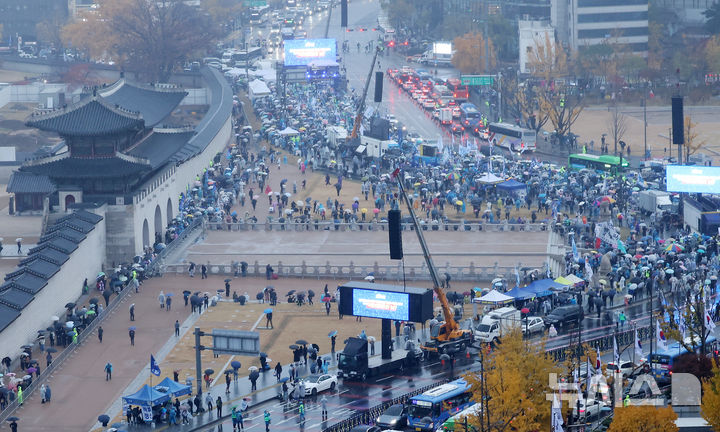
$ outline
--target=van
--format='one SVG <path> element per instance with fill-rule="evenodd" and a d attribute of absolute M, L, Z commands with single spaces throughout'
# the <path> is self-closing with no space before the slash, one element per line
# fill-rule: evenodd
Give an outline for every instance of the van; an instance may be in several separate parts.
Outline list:
<path fill-rule="evenodd" d="M 485 343 L 497 343 L 502 336 L 513 327 L 519 327 L 521 320 L 521 314 L 519 310 L 513 307 L 503 307 L 490 312 L 482 318 L 481 322 L 476 328 L 474 332 L 475 339 Z"/>

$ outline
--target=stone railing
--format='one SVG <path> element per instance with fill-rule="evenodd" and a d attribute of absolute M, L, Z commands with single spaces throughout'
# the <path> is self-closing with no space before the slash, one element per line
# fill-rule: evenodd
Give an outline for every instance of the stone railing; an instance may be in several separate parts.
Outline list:
<path fill-rule="evenodd" d="M 430 280 L 430 274 L 426 265 L 405 265 L 404 270 L 401 263 L 394 265 L 381 265 L 377 263 L 370 265 L 356 265 L 351 262 L 345 265 L 333 265 L 328 262 L 324 265 L 314 265 L 303 262 L 298 264 L 286 264 L 281 261 L 276 263 L 269 263 L 280 277 L 292 278 L 337 279 L 362 279 L 372 272 L 376 279 L 392 281 L 413 280 Z M 490 281 L 496 278 L 509 278 L 514 280 L 515 266 L 476 266 L 472 263 L 466 266 L 438 266 L 437 271 L 440 275 L 449 274 L 452 281 Z M 210 274 L 227 275 L 234 275 L 239 272 L 239 264 L 215 264 L 208 262 L 206 265 Z M 265 276 L 265 263 L 256 262 L 248 264 L 246 276 L 261 277 Z M 189 264 L 168 264 L 162 266 L 162 273 L 173 273 L 180 274 L 188 271 Z M 522 264 L 518 263 L 518 268 L 522 268 Z"/>
<path fill-rule="evenodd" d="M 320 221 L 296 222 L 289 221 L 281 223 L 276 222 L 238 223 L 208 222 L 208 229 L 213 230 L 248 231 L 361 231 L 372 230 L 387 231 L 388 222 L 366 222 L 346 223 L 342 222 L 338 223 L 328 220 Z M 507 223 L 461 222 L 457 223 L 434 223 L 421 225 L 424 231 L 487 231 L 491 232 L 512 231 L 524 231 L 533 232 L 546 231 L 547 226 L 542 223 L 511 224 Z M 402 223 L 402 229 L 408 231 L 414 230 L 414 226 L 410 223 Z"/>

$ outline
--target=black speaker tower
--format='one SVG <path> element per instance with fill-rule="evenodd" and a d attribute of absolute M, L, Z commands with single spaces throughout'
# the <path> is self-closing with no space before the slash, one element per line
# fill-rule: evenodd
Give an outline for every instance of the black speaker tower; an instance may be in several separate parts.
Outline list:
<path fill-rule="evenodd" d="M 401 214 L 400 210 L 388 210 L 388 228 L 389 236 L 390 258 L 392 259 L 399 260 L 403 258 L 401 226 L 400 216 Z"/>
<path fill-rule="evenodd" d="M 673 144 L 681 145 L 685 144 L 684 128 L 683 100 L 682 96 L 672 96 L 672 134 Z"/>
<path fill-rule="evenodd" d="M 348 5 L 347 0 L 341 0 L 341 27 L 344 28 L 348 27 Z"/>
<path fill-rule="evenodd" d="M 383 86 L 383 72 L 376 72 L 375 75 L 375 83 L 374 102 L 378 103 L 382 102 Z"/>

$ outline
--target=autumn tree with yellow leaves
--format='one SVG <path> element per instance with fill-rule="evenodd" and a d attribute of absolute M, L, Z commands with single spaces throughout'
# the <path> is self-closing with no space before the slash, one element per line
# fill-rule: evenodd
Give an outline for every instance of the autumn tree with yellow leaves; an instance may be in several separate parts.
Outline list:
<path fill-rule="evenodd" d="M 684 149 L 686 160 L 689 161 L 689 157 L 694 154 L 706 145 L 705 140 L 700 139 L 697 129 L 697 123 L 695 123 L 691 120 L 690 116 L 685 116 L 684 123 L 685 140 Z"/>
<path fill-rule="evenodd" d="M 485 383 L 484 390 L 479 372 L 468 373 L 466 377 L 471 385 L 474 400 L 479 403 L 483 400 L 483 396 L 487 397 L 487 410 L 482 410 L 480 414 L 469 418 L 469 422 L 479 430 L 481 420 L 490 425 L 489 431 L 516 431 L 521 432 L 543 430 L 550 430 L 551 412 L 551 401 L 546 398 L 555 391 L 549 385 L 551 374 L 563 375 L 564 368 L 545 352 L 544 344 L 530 344 L 523 340 L 520 329 L 515 329 L 504 336 L 494 351 L 485 356 L 484 369 Z"/>
<path fill-rule="evenodd" d="M 545 39 L 536 39 L 534 44 L 528 52 L 528 59 L 527 66 L 533 76 L 548 82 L 561 78 L 566 77 L 568 73 L 568 57 L 567 52 L 561 44 L 553 39 L 546 32 Z"/>
<path fill-rule="evenodd" d="M 703 393 L 701 405 L 701 416 L 706 420 L 713 430 L 720 430 L 720 368 L 716 365 L 713 369 L 713 376 L 703 382 L 702 387 Z"/>
<path fill-rule="evenodd" d="M 212 46 L 212 42 L 220 36 L 220 27 L 214 23 L 210 14 L 203 10 L 187 4 L 181 0 L 162 0 L 151 2 L 143 0 L 100 0 L 98 8 L 87 12 L 63 28 L 62 37 L 66 45 L 70 44 L 94 59 L 111 59 L 126 69 L 139 72 L 145 78 L 151 81 L 166 82 L 172 73 L 181 63 L 194 55 L 203 54 Z"/>
<path fill-rule="evenodd" d="M 452 57 L 452 64 L 464 74 L 471 74 L 488 73 L 496 69 L 496 58 L 495 49 L 492 40 L 488 41 L 487 59 L 485 59 L 485 40 L 482 34 L 471 32 L 459 37 L 455 38 L 453 42 L 455 51 Z"/>
<path fill-rule="evenodd" d="M 648 406 L 637 406 L 615 407 L 613 419 L 607 432 L 655 432 L 659 431 L 668 432 L 677 432 L 679 429 L 675 423 L 677 415 L 671 407 L 657 407 L 646 405 Z"/>

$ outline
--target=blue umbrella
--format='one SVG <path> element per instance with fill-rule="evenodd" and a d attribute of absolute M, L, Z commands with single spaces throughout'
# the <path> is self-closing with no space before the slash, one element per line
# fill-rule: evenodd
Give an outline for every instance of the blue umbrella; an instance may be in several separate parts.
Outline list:
<path fill-rule="evenodd" d="M 268 308 L 264 310 L 264 313 L 269 314 L 267 313 L 272 313 L 273 311 L 273 309 L 272 308 Z"/>
<path fill-rule="evenodd" d="M 338 333 L 338 331 L 336 330 L 334 330 L 328 333 L 328 337 L 332 337 L 337 335 Z"/>
<path fill-rule="evenodd" d="M 129 326 L 129 330 L 136 330 L 136 327 L 135 326 L 131 326 L 130 328 Z"/>
<path fill-rule="evenodd" d="M 231 364 L 232 368 L 235 369 L 239 369 L 241 366 L 241 362 L 239 361 L 232 361 Z"/>
<path fill-rule="evenodd" d="M 164 295 L 167 297 L 172 297 L 175 295 L 172 293 L 168 293 Z"/>
<path fill-rule="evenodd" d="M 289 377 L 283 377 L 278 380 L 282 383 L 289 381 Z"/>

